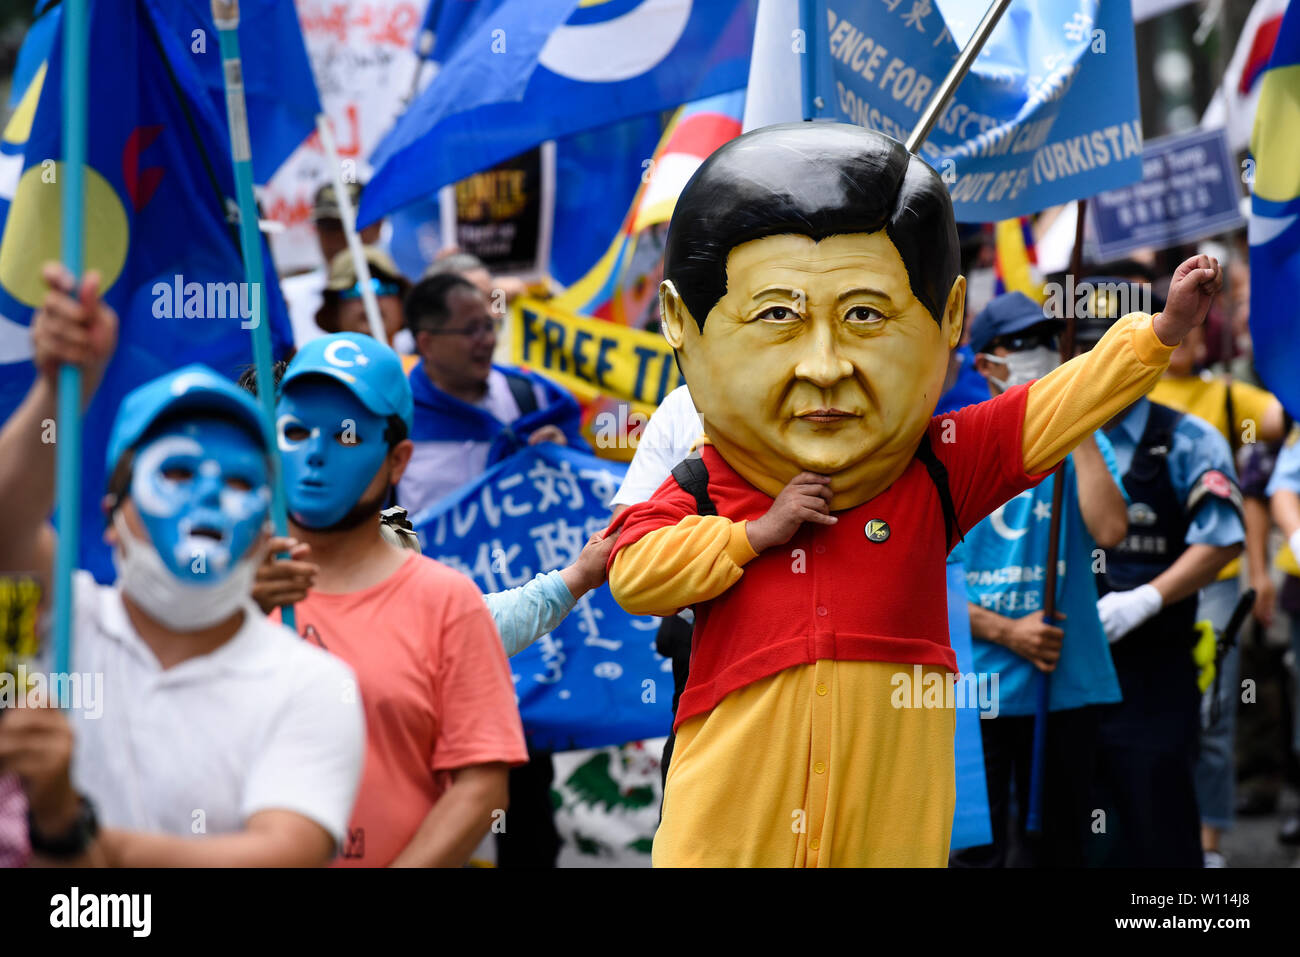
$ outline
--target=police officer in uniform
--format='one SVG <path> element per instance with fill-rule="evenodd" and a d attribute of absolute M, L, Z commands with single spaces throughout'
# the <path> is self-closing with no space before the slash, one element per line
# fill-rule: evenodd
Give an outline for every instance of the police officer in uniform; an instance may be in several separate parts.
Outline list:
<path fill-rule="evenodd" d="M 1214 580 L 1219 571 L 1241 552 L 1243 539 L 1242 502 L 1229 447 L 1220 433 L 1204 421 L 1142 398 L 1105 425 L 1130 503 L 1128 536 L 1097 564 L 1098 612 L 1109 641 L 1123 701 L 1102 707 L 1097 775 L 1094 782 L 1094 840 L 1088 859 L 1095 866 L 1200 867 L 1203 863 L 1194 777 L 1198 747 L 1200 695 L 1192 653 L 1198 589 Z M 1138 302 L 1135 289 L 1122 280 L 1095 279 L 1091 307 L 1079 321 L 1078 340 L 1083 350 L 1091 347 L 1112 322 Z"/>

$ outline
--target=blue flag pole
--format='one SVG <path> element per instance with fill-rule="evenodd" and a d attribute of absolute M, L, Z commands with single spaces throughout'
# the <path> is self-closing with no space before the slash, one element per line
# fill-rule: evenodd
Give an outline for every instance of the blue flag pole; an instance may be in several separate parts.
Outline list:
<path fill-rule="evenodd" d="M 56 500 L 58 504 L 58 535 L 54 579 L 54 673 L 65 676 L 70 670 L 72 609 L 72 577 L 79 551 L 82 459 L 82 376 L 80 367 L 65 364 L 59 370 L 57 417 L 59 433 L 56 462 Z M 84 172 L 87 150 L 88 44 L 88 0 L 66 0 L 63 12 L 62 142 L 63 146 L 63 190 L 61 200 L 61 252 L 63 263 L 79 287 L 83 264 L 84 242 Z"/>
<path fill-rule="evenodd" d="M 258 397 L 268 435 L 275 435 L 275 394 L 270 327 L 267 321 L 267 302 L 257 207 L 254 199 L 251 148 L 237 30 L 240 16 L 238 0 L 212 0 L 211 8 L 218 35 L 222 60 L 233 168 L 238 203 L 241 247 L 245 276 L 257 305 L 251 328 Z M 271 446 L 272 468 L 272 516 L 276 534 L 287 536 L 287 511 L 281 464 L 275 442 Z M 291 628 L 296 628 L 293 606 L 281 606 L 281 620 Z"/>

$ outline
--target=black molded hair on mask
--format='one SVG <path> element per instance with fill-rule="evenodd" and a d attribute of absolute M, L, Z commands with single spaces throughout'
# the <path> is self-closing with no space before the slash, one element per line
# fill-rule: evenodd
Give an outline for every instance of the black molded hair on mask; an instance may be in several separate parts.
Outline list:
<path fill-rule="evenodd" d="M 883 228 L 901 256 L 914 295 L 941 324 L 949 292 L 960 271 L 960 248 L 950 197 L 941 177 L 927 164 L 889 136 L 852 125 L 816 122 L 784 124 L 757 129 L 723 145 L 703 163 L 681 193 L 671 220 L 665 255 L 665 278 L 672 281 L 701 330 L 709 312 L 726 291 L 726 261 L 731 250 L 744 243 L 776 234 L 800 234 L 818 241 L 831 235 L 876 232 Z"/>

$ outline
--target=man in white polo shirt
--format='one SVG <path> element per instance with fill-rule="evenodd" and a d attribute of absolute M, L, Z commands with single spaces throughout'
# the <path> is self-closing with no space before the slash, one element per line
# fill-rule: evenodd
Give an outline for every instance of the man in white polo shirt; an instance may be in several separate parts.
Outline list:
<path fill-rule="evenodd" d="M 0 719 L 0 773 L 16 773 L 27 795 L 32 853 L 57 863 L 129 866 L 315 866 L 327 863 L 341 844 L 360 778 L 364 741 L 362 710 L 350 668 L 265 618 L 250 599 L 250 587 L 268 536 L 270 444 L 255 403 L 230 381 L 197 363 L 142 385 L 124 398 L 109 438 L 108 540 L 114 545 L 118 584 L 106 588 L 79 572 L 74 583 L 72 672 L 101 690 L 90 708 L 16 707 Z M 50 583 L 51 538 L 45 520 L 53 505 L 54 446 L 42 441 L 43 423 L 55 417 L 57 372 L 64 362 L 80 365 L 89 395 L 115 347 L 117 317 L 98 299 L 98 278 L 89 275 L 77 291 L 62 267 L 47 266 L 45 276 L 51 290 L 33 323 L 34 358 L 39 374 L 28 396 L 0 432 L 0 494 L 6 532 L 0 539 L 0 571 L 27 571 Z"/>

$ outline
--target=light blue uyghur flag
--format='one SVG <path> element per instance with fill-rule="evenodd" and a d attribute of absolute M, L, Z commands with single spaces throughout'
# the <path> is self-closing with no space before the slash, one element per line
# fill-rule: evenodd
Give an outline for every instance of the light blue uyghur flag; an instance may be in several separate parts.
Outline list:
<path fill-rule="evenodd" d="M 454 181 L 546 141 L 743 87 L 747 81 L 754 26 L 755 0 L 615 0 L 579 8 L 573 0 L 507 0 L 461 41 L 439 73 L 379 145 L 371 159 L 375 171 L 363 196 L 358 222 L 363 226 Z"/>
<path fill-rule="evenodd" d="M 1011 218 L 1140 180 L 1142 143 L 1136 75 L 1136 50 L 1128 0 L 1013 0 L 918 152 L 948 182 L 958 222 L 984 222 Z M 816 0 L 808 45 L 814 56 L 813 116 L 858 124 L 905 142 L 989 5 L 987 0 Z M 759 53 L 766 64 L 791 59 L 775 42 Z"/>

